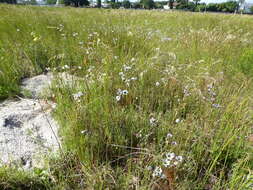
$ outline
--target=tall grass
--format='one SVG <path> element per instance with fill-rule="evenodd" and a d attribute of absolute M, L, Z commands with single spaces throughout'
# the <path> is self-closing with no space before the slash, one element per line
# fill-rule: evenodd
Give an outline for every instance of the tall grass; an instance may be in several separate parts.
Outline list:
<path fill-rule="evenodd" d="M 53 101 L 58 104 L 53 114 L 61 126 L 60 133 L 63 139 L 64 154 L 59 158 L 51 161 L 50 168 L 38 169 L 35 173 L 39 184 L 43 183 L 45 188 L 54 189 L 202 189 L 250 189 L 252 184 L 252 146 L 249 140 L 252 124 L 252 58 L 253 22 L 250 16 L 173 12 L 58 8 L 49 8 L 0 5 L 0 98 L 4 99 L 20 95 L 19 87 L 21 80 L 50 70 L 54 73 L 67 72 L 81 79 L 71 86 L 62 83 L 60 79 L 55 82 L 51 90 L 54 95 Z M 5 184 L 6 172 L 1 172 L 0 177 L 0 187 L 8 189 L 10 184 L 15 184 L 15 175 Z M 23 181 L 19 181 L 21 188 Z"/>

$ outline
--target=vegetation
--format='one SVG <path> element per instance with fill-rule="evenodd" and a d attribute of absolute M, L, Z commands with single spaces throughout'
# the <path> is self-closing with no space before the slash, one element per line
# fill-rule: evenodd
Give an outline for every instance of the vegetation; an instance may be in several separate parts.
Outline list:
<path fill-rule="evenodd" d="M 12 4 L 16 4 L 18 2 L 15 0 L 0 0 L 0 3 L 5 3 Z"/>
<path fill-rule="evenodd" d="M 55 5 L 57 1 L 58 0 L 48 0 L 45 2 L 49 5 Z"/>
<path fill-rule="evenodd" d="M 89 4 L 89 1 L 87 0 L 64 0 L 64 4 L 68 6 L 71 5 L 75 7 L 86 6 L 90 5 Z"/>
<path fill-rule="evenodd" d="M 31 172 L 19 171 L 14 168 L 1 168 L 0 173 L 0 189 L 47 189 L 170 189 L 239 189 L 244 190 L 252 188 L 253 167 L 252 152 L 252 99 L 253 21 L 250 16 L 236 15 L 203 14 L 186 12 L 174 12 L 61 8 L 0 5 L 0 96 L 2 100 L 22 95 L 19 88 L 21 80 L 47 71 L 54 73 L 65 72 L 81 78 L 74 86 L 65 85 L 56 79 L 51 90 L 53 97 L 47 101 L 54 101 L 57 105 L 53 113 L 61 127 L 60 132 L 62 139 L 63 151 L 59 157 L 51 160 L 48 168 L 38 168 Z"/>
<path fill-rule="evenodd" d="M 143 8 L 147 9 L 151 9 L 155 8 L 155 4 L 153 0 L 141 0 L 140 3 L 141 4 Z"/>

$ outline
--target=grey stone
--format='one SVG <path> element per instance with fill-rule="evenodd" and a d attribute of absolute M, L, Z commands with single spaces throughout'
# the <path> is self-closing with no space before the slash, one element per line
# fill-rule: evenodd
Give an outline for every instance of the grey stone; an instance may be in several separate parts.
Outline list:
<path fill-rule="evenodd" d="M 53 79 L 53 74 L 51 73 L 47 73 L 49 74 L 43 74 L 30 78 L 25 79 L 22 81 L 21 88 L 23 89 L 23 93 L 27 93 L 25 92 L 32 93 L 30 94 L 32 98 L 40 98 L 44 89 L 49 88 L 51 84 Z"/>
<path fill-rule="evenodd" d="M 45 160 L 44 158 L 50 153 L 58 153 L 59 147 L 60 139 L 58 135 L 58 125 L 56 121 L 52 118 L 51 114 L 53 103 L 49 103 L 41 100 L 21 99 L 17 101 L 5 101 L 0 104 L 0 163 L 1 165 L 5 164 L 18 163 L 25 168 L 29 168 L 43 166 Z"/>

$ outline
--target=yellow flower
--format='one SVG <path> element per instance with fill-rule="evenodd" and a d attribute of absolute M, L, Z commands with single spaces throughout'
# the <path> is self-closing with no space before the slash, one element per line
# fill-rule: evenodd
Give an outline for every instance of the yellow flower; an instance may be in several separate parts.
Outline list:
<path fill-rule="evenodd" d="M 36 37 L 32 40 L 36 42 L 37 41 L 41 38 L 38 37 Z"/>

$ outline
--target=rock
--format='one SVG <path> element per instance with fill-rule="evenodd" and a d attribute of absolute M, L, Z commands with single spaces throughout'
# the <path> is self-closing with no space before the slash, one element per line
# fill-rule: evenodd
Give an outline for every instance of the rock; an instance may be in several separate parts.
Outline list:
<path fill-rule="evenodd" d="M 25 168 L 29 168 L 36 167 L 40 165 L 43 165 L 44 159 L 49 153 L 56 153 L 59 148 L 59 142 L 60 142 L 58 134 L 58 126 L 57 122 L 53 119 L 51 115 L 52 107 L 52 103 L 48 103 L 44 101 L 26 99 L 22 99 L 17 101 L 6 101 L 0 104 L 0 165 L 13 163 L 20 164 Z"/>
<path fill-rule="evenodd" d="M 23 168 L 31 168 L 45 165 L 44 164 L 45 160 L 44 158 L 50 153 L 57 153 L 60 146 L 60 142 L 58 134 L 58 125 L 51 115 L 54 105 L 50 102 L 41 100 L 42 97 L 50 97 L 50 88 L 55 80 L 57 88 L 66 87 L 66 86 L 71 87 L 78 86 L 78 83 L 84 79 L 82 79 L 64 72 L 65 73 L 51 74 L 53 73 L 42 74 L 31 78 L 23 79 L 21 86 L 24 95 L 26 95 L 32 99 L 11 100 L 0 103 L 0 165 L 7 164 L 18 164 L 18 166 L 22 165 Z"/>
<path fill-rule="evenodd" d="M 24 95 L 35 99 L 42 98 L 44 94 L 45 95 L 48 97 L 50 96 L 50 93 L 48 89 L 50 88 L 53 82 L 53 81 L 57 81 L 58 86 L 61 87 L 66 86 L 73 87 L 73 86 L 78 84 L 78 81 L 83 81 L 83 79 L 69 74 L 65 72 L 61 73 L 59 73 L 54 75 L 51 73 L 43 74 L 30 78 L 24 79 L 21 84 L 21 86 Z"/>
<path fill-rule="evenodd" d="M 31 95 L 32 98 L 40 98 L 44 89 L 49 88 L 51 84 L 53 79 L 53 74 L 51 73 L 47 73 L 49 74 L 43 74 L 30 78 L 24 79 L 22 82 L 21 87 L 23 91 L 23 94 L 27 93 Z"/>

